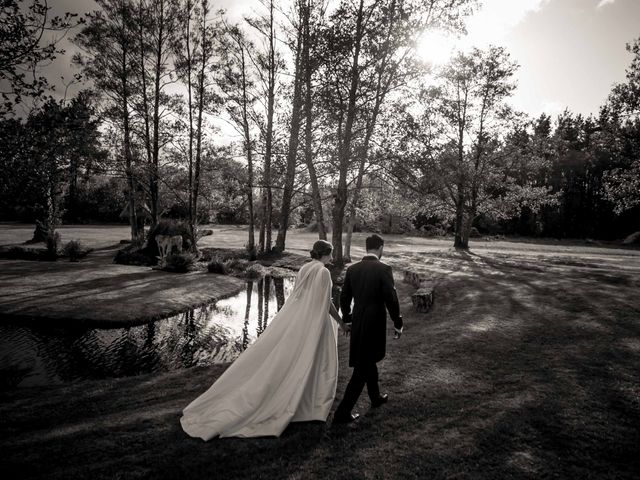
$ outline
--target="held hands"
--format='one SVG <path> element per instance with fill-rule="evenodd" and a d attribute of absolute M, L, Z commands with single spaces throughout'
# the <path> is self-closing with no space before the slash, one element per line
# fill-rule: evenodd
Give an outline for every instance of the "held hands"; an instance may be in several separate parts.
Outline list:
<path fill-rule="evenodd" d="M 394 335 L 393 339 L 395 340 L 399 339 L 402 335 L 403 329 L 403 327 L 398 328 L 400 329 L 394 327 Z"/>
<path fill-rule="evenodd" d="M 345 336 L 349 336 L 350 332 L 351 332 L 351 323 L 349 322 L 350 323 L 341 322 L 340 327 L 343 332 Z"/>
<path fill-rule="evenodd" d="M 398 321 L 393 323 L 397 324 L 395 325 L 400 324 L 399 328 L 394 325 L 394 340 L 395 340 L 399 339 L 402 335 L 403 331 L 403 323 L 402 316 L 399 316 Z"/>

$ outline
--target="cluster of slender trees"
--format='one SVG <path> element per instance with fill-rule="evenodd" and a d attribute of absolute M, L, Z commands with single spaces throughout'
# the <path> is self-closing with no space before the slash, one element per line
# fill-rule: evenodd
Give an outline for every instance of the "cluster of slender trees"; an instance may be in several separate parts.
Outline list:
<path fill-rule="evenodd" d="M 141 190 L 150 209 L 152 226 L 161 216 L 159 185 L 164 182 L 162 164 L 181 161 L 189 179 L 185 202 L 192 236 L 196 237 L 201 169 L 218 139 L 210 118 L 221 115 L 234 125 L 240 134 L 247 168 L 246 192 L 249 214 L 248 248 L 259 253 L 284 249 L 294 201 L 302 195 L 312 200 L 321 239 L 327 236 L 324 205 L 329 204 L 337 262 L 343 261 L 342 226 L 347 226 L 347 254 L 359 192 L 381 115 L 392 94 L 421 73 L 415 50 L 417 37 L 428 27 L 460 29 L 469 0 L 426 1 L 388 0 L 341 2 L 298 0 L 286 3 L 263 0 L 254 14 L 233 25 L 209 0 L 98 0 L 99 11 L 87 14 L 72 41 L 81 49 L 74 59 L 84 78 L 100 96 L 100 114 L 104 122 L 104 139 L 126 180 L 132 241 L 143 240 L 138 216 Z M 330 198 L 323 194 L 323 184 L 332 184 Z M 271 238 L 274 219 L 278 227 L 276 240 Z M 259 223 L 257 243 L 255 237 L 256 219 Z M 279 207 L 274 213 L 274 196 Z"/>
<path fill-rule="evenodd" d="M 40 164 L 87 175 L 95 168 L 124 178 L 132 242 L 143 242 L 144 231 L 138 218 L 147 206 L 152 226 L 158 223 L 169 203 L 181 203 L 195 247 L 200 208 L 213 187 L 202 182 L 223 158 L 236 158 L 242 170 L 241 186 L 249 225 L 247 247 L 252 255 L 285 249 L 288 229 L 301 205 L 311 209 L 320 239 L 331 235 L 336 263 L 348 262 L 353 231 L 379 185 L 391 185 L 400 210 L 403 202 L 441 222 L 454 224 L 455 247 L 467 248 L 473 226 L 491 220 L 528 224 L 532 234 L 552 233 L 555 214 L 568 224 L 572 221 L 567 208 L 577 191 L 597 208 L 618 214 L 638 207 L 638 117 L 640 64 L 639 41 L 628 45 L 634 59 L 627 72 L 627 82 L 615 87 L 598 117 L 585 118 L 566 112 L 555 120 L 545 115 L 533 120 L 509 107 L 517 65 L 503 48 L 495 46 L 459 53 L 440 69 L 423 62 L 417 48 L 421 34 L 433 28 L 460 32 L 474 2 L 470 0 L 292 0 L 288 2 L 261 0 L 243 20 L 232 20 L 211 0 L 96 0 L 99 9 L 84 16 L 47 17 L 47 0 L 35 0 L 31 9 L 21 8 L 22 0 L 10 0 L 3 7 L 17 24 L 6 32 L 23 32 L 1 48 L 0 72 L 10 87 L 4 96 L 4 111 L 14 111 L 22 96 L 42 97 L 46 89 L 46 78 L 20 73 L 51 59 L 58 53 L 56 42 L 35 48 L 45 31 L 69 32 L 78 51 L 73 60 L 82 76 L 73 79 L 91 89 L 70 102 L 42 102 L 39 112 L 84 108 L 91 118 L 80 135 L 57 135 L 56 149 L 3 156 L 6 165 L 31 165 L 35 157 L 44 159 Z M 41 113 L 32 113 L 27 121 L 5 120 L 1 126 L 14 140 L 27 122 L 45 124 Z M 52 177 L 47 195 L 52 206 L 74 175 Z M 582 168 L 573 184 L 567 171 L 573 158 Z M 83 141 L 92 148 L 77 148 Z M 229 143 L 230 127 L 236 134 Z"/>

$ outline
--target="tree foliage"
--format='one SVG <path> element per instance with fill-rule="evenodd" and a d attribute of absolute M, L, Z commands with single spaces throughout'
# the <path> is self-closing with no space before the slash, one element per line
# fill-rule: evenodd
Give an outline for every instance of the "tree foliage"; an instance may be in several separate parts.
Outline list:
<path fill-rule="evenodd" d="M 9 174 L 0 178 L 0 197 L 5 215 L 39 220 L 53 229 L 63 215 L 69 221 L 85 221 L 93 208 L 100 220 L 126 208 L 134 241 L 141 241 L 148 204 L 152 226 L 164 216 L 182 217 L 188 224 L 194 250 L 199 222 L 249 222 L 248 249 L 253 255 L 272 251 L 272 228 L 279 228 L 274 248 L 284 250 L 289 225 L 316 222 L 319 238 L 326 238 L 329 221 L 337 264 L 350 260 L 351 232 L 362 227 L 391 232 L 427 225 L 430 232 L 452 231 L 456 247 L 468 248 L 472 228 L 487 233 L 609 238 L 640 229 L 640 38 L 626 46 L 633 57 L 624 82 L 614 87 L 598 115 L 584 117 L 568 110 L 556 116 L 529 117 L 510 108 L 517 65 L 499 45 L 457 53 L 442 69 L 423 63 L 415 50 L 419 38 L 432 27 L 460 33 L 474 0 L 348 0 L 332 2 L 307 0 L 262 1 L 252 15 L 231 26 L 210 0 L 95 0 L 99 8 L 81 20 L 71 14 L 51 18 L 47 0 L 6 0 L 0 4 L 0 79 L 4 103 L 0 111 L 18 116 L 18 105 L 27 98 L 40 99 L 24 119 L 5 117 L 0 123 L 0 163 Z M 75 24 L 81 24 L 73 39 L 80 50 L 74 61 L 93 90 L 66 103 L 46 98 L 49 84 L 40 71 L 62 52 L 57 41 Z M 230 138 L 215 125 L 231 125 L 238 135 Z M 106 204 L 104 209 L 94 208 L 98 197 Z"/>
<path fill-rule="evenodd" d="M 52 15 L 48 0 L 3 0 L 0 4 L 0 91 L 3 102 L 0 106 L 0 114 L 5 115 L 16 112 L 16 108 L 27 98 L 37 99 L 42 97 L 53 87 L 41 69 L 65 52 L 59 46 L 59 42 L 70 29 L 84 21 L 74 13 L 66 13 L 62 15 Z M 51 33 L 55 37 L 49 39 Z"/>

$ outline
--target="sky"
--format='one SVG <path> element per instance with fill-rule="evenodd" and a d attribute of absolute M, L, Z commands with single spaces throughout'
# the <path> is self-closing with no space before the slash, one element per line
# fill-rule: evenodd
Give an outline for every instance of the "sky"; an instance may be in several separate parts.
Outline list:
<path fill-rule="evenodd" d="M 483 0 L 481 6 L 467 21 L 468 34 L 461 38 L 446 36 L 439 32 L 425 32 L 420 47 L 423 59 L 442 64 L 456 50 L 464 50 L 474 46 L 482 47 L 491 44 L 505 47 L 512 57 L 520 66 L 516 74 L 518 87 L 511 101 L 514 107 L 532 116 L 536 116 L 543 112 L 554 115 L 566 109 L 585 115 L 597 114 L 614 84 L 625 81 L 625 70 L 631 62 L 631 56 L 625 49 L 625 45 L 640 36 L 640 0 Z M 213 0 L 214 9 L 225 8 L 231 17 L 238 19 L 256 9 L 260 9 L 259 0 Z M 73 46 L 65 41 L 68 52 L 49 67 L 46 75 L 55 82 L 61 75 L 69 79 L 76 70 L 69 65 Z M 97 8 L 94 0 L 49 0 L 55 12 L 73 11 L 81 13 Z"/>

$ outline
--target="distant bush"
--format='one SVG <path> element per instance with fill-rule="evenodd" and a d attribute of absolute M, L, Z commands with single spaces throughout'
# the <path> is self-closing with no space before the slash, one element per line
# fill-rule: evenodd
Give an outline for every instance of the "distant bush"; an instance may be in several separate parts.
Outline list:
<path fill-rule="evenodd" d="M 65 244 L 62 250 L 63 254 L 68 257 L 70 261 L 74 262 L 80 259 L 85 257 L 91 250 L 85 246 L 78 240 L 71 240 Z"/>
<path fill-rule="evenodd" d="M 167 255 L 166 260 L 166 264 L 163 270 L 179 273 L 184 273 L 188 271 L 194 265 L 195 261 L 195 257 L 190 253 L 182 252 L 184 253 L 174 253 Z"/>
<path fill-rule="evenodd" d="M 224 275 L 228 274 L 227 269 L 225 262 L 219 261 L 221 260 L 216 259 L 211 261 L 207 264 L 207 268 L 209 273 L 221 274 Z"/>
<path fill-rule="evenodd" d="M 213 273 L 218 273 L 219 267 L 214 264 L 221 264 L 227 274 L 245 274 L 251 278 L 258 278 L 264 275 L 265 271 L 263 266 L 248 259 L 248 254 L 246 249 L 233 249 L 213 248 L 209 247 L 200 249 L 200 256 L 199 261 L 208 263 L 208 270 Z M 261 261 L 264 261 L 264 256 L 261 256 Z M 278 259 L 282 254 L 277 254 Z M 269 254 L 275 257 L 276 254 Z"/>
<path fill-rule="evenodd" d="M 255 263 L 248 266 L 245 271 L 246 278 L 251 279 L 257 279 L 262 277 L 265 275 L 266 271 L 265 267 L 258 263 Z"/>
<path fill-rule="evenodd" d="M 252 265 L 247 259 L 231 258 L 223 261 L 220 257 L 215 257 L 210 261 L 208 262 L 207 267 L 209 273 L 213 273 L 226 275 L 234 273 L 244 273 Z M 261 266 L 253 267 L 254 272 L 249 275 L 261 276 L 259 272 Z"/>
<path fill-rule="evenodd" d="M 319 232 L 319 225 L 317 221 L 312 221 L 312 222 L 308 224 L 305 228 L 308 232 L 315 233 Z M 324 222 L 325 228 L 325 232 L 329 232 L 329 226 L 326 221 Z"/>
<path fill-rule="evenodd" d="M 154 258 L 151 258 L 145 254 L 144 250 L 135 245 L 130 244 L 118 251 L 115 256 L 113 262 L 118 264 L 129 265 L 147 266 L 155 264 L 158 261 Z"/>
<path fill-rule="evenodd" d="M 413 231 L 414 227 L 412 222 L 400 215 L 392 214 L 380 214 L 375 217 L 375 219 L 363 222 L 361 226 L 363 231 L 369 231 L 384 234 L 401 234 Z M 358 231 L 355 228 L 354 231 Z"/>
<path fill-rule="evenodd" d="M 418 231 L 421 236 L 428 237 L 440 237 L 446 235 L 446 230 L 442 226 L 426 224 Z"/>
<path fill-rule="evenodd" d="M 47 250 L 47 256 L 51 259 L 55 259 L 58 255 L 61 238 L 58 232 L 51 232 L 46 235 L 45 242 Z"/>
<path fill-rule="evenodd" d="M 40 249 L 31 248 L 19 246 L 12 246 L 12 247 L 0 249 L 0 258 L 10 259 L 12 260 L 16 259 L 23 260 L 39 260 L 46 259 L 47 255 L 47 251 Z"/>
<path fill-rule="evenodd" d="M 222 248 L 204 247 L 199 249 L 200 255 L 200 261 L 204 261 L 206 262 L 218 259 L 218 260 L 226 262 L 227 260 L 248 259 L 248 255 L 246 249 L 242 248 L 230 249 Z"/>
<path fill-rule="evenodd" d="M 127 204 L 125 179 L 98 175 L 94 175 L 89 178 L 78 183 L 75 197 L 67 196 L 64 203 L 65 208 L 63 218 L 65 223 L 124 223 L 120 216 L 123 206 Z"/>
<path fill-rule="evenodd" d="M 249 261 L 245 259 L 235 258 L 231 258 L 224 262 L 227 272 L 232 273 L 244 273 L 250 265 Z"/>

